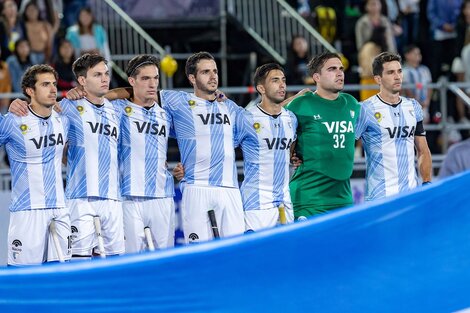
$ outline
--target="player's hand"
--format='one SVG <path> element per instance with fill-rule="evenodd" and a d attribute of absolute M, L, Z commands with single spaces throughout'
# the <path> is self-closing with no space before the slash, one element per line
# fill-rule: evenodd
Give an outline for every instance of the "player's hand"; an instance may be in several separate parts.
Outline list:
<path fill-rule="evenodd" d="M 179 162 L 175 167 L 173 170 L 173 176 L 179 181 L 183 179 L 184 175 L 184 168 L 181 162 Z"/>
<path fill-rule="evenodd" d="M 28 115 L 28 104 L 26 101 L 16 98 L 18 99 L 13 100 L 10 105 L 8 111 L 18 116 L 24 116 Z"/>
<path fill-rule="evenodd" d="M 66 98 L 70 100 L 78 100 L 83 98 L 86 97 L 86 92 L 81 88 L 79 87 L 75 87 L 71 89 L 66 93 Z"/>
<path fill-rule="evenodd" d="M 290 158 L 291 164 L 292 164 L 294 169 L 296 169 L 304 162 L 298 157 L 297 156 L 295 152 L 291 155 L 291 160 Z"/>
<path fill-rule="evenodd" d="M 215 96 L 217 101 L 219 102 L 223 102 L 223 101 L 227 100 L 227 98 L 225 94 L 221 91 L 218 88 L 215 92 Z"/>
<path fill-rule="evenodd" d="M 56 103 L 53 108 L 56 112 L 60 113 L 62 112 L 62 108 L 59 102 L 56 102 Z"/>

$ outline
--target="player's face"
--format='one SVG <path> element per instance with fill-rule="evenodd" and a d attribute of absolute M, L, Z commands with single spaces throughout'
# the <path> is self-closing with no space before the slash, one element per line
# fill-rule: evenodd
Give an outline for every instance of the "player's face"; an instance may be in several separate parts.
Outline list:
<path fill-rule="evenodd" d="M 31 89 L 29 93 L 31 97 L 32 103 L 36 103 L 41 106 L 49 108 L 55 105 L 57 96 L 57 83 L 55 77 L 52 73 L 42 73 L 37 75 L 37 80 L 34 89 Z"/>
<path fill-rule="evenodd" d="M 267 98 L 270 102 L 277 104 L 281 103 L 285 99 L 286 91 L 286 81 L 285 76 L 283 72 L 279 70 L 273 70 L 268 73 L 264 85 L 261 86 L 264 88 L 264 94 L 263 96 Z"/>
<path fill-rule="evenodd" d="M 92 96 L 101 97 L 105 95 L 109 90 L 110 78 L 108 66 L 104 62 L 100 62 L 95 66 L 89 69 L 88 69 L 86 77 L 83 77 L 83 79 L 79 80 L 83 86 L 85 91 Z"/>
<path fill-rule="evenodd" d="M 154 65 L 146 65 L 138 69 L 138 73 L 135 78 L 130 76 L 129 82 L 133 88 L 135 98 L 141 101 L 146 102 L 154 102 L 156 98 L 157 90 L 159 82 L 159 72 L 158 68 Z"/>
<path fill-rule="evenodd" d="M 396 61 L 392 61 L 383 64 L 383 69 L 382 76 L 376 76 L 377 80 L 381 87 L 381 89 L 395 94 L 400 92 L 402 84 L 403 76 L 402 70 L 400 62 Z"/>
<path fill-rule="evenodd" d="M 340 59 L 335 57 L 327 60 L 324 64 L 320 72 L 313 74 L 313 77 L 316 82 L 318 87 L 326 91 L 333 93 L 337 93 L 344 89 L 344 67 Z"/>
<path fill-rule="evenodd" d="M 218 86 L 218 73 L 217 66 L 214 60 L 202 59 L 197 64 L 197 71 L 195 76 L 190 75 L 190 79 L 193 85 L 199 91 L 204 94 L 213 94 L 217 90 Z"/>

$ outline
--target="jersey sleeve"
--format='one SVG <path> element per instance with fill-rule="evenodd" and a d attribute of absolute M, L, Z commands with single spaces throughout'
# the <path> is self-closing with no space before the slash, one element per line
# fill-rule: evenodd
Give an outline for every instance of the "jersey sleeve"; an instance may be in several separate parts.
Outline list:
<path fill-rule="evenodd" d="M 368 126 L 370 121 L 371 115 L 369 111 L 364 103 L 360 104 L 360 110 L 355 130 L 355 137 L 357 141 L 363 134 L 366 130 Z"/>
<path fill-rule="evenodd" d="M 10 135 L 10 131 L 11 127 L 10 118 L 6 117 L 7 116 L 0 115 L 0 146 L 1 146 L 7 143 L 9 139 Z"/>
<path fill-rule="evenodd" d="M 411 99 L 415 113 L 415 115 L 417 122 L 419 122 L 423 121 L 424 116 L 423 115 L 423 111 L 421 106 L 415 99 Z"/>
<path fill-rule="evenodd" d="M 74 101 L 72 100 L 66 99 L 68 98 L 64 98 L 60 101 L 60 105 L 62 109 L 63 114 L 67 116 L 69 116 L 74 108 Z"/>
<path fill-rule="evenodd" d="M 248 115 L 247 117 L 248 113 L 244 108 L 242 112 L 241 110 L 240 113 L 238 113 L 236 117 L 234 131 L 235 129 L 235 147 L 238 147 L 246 136 L 246 132 L 249 126 Z"/>

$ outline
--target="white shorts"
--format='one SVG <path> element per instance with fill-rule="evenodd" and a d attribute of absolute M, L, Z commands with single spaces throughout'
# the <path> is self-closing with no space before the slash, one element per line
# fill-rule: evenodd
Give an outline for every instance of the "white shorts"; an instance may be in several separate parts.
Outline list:
<path fill-rule="evenodd" d="M 244 211 L 245 217 L 245 231 L 258 231 L 263 229 L 270 228 L 274 227 L 279 224 L 279 211 L 278 207 L 274 207 L 270 209 L 250 210 Z M 292 223 L 294 219 L 294 216 L 292 208 L 286 205 L 285 206 L 286 223 Z"/>
<path fill-rule="evenodd" d="M 124 229 L 126 253 L 133 253 L 146 251 L 148 247 L 144 232 L 144 227 L 149 227 L 153 238 L 153 242 L 156 249 L 162 249 L 174 246 L 175 228 L 175 207 L 173 198 L 160 198 L 156 199 L 142 198 L 137 198 L 130 200 L 123 201 Z"/>
<path fill-rule="evenodd" d="M 60 249 L 65 260 L 69 260 L 71 256 L 71 243 L 70 216 L 68 208 L 56 208 L 54 209 L 38 209 L 23 211 L 11 212 L 8 236 L 8 265 L 19 266 L 40 264 L 44 262 L 58 261 L 59 260 L 54 243 L 49 231 L 50 221 L 55 220 Z"/>
<path fill-rule="evenodd" d="M 70 209 L 70 213 L 72 229 L 72 254 L 80 256 L 88 256 L 92 255 L 92 250 L 98 246 L 98 239 L 95 231 L 93 217 L 99 215 L 101 224 L 101 233 L 104 242 L 105 254 L 110 255 L 123 254 L 125 250 L 124 238 L 123 221 L 122 202 L 109 199 L 94 199 L 82 198 L 80 199 L 72 199 L 68 200 L 68 205 Z"/>
<path fill-rule="evenodd" d="M 220 235 L 222 237 L 238 235 L 244 233 L 244 220 L 243 209 L 240 191 L 236 188 L 230 188 L 207 186 L 188 185 L 185 186 L 182 196 L 181 209 L 184 237 L 186 243 L 194 243 L 209 240 L 213 238 L 213 234 L 207 211 L 214 209 Z"/>

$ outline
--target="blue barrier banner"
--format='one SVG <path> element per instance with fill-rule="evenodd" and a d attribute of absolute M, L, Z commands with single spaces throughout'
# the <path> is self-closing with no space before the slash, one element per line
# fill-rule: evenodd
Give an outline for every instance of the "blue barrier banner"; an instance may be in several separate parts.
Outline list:
<path fill-rule="evenodd" d="M 76 262 L 16 269 L 8 268 L 0 270 L 0 312 L 449 312 L 470 309 L 470 192 L 470 174 L 465 174 L 390 199 L 343 209 L 302 222 L 242 236 L 137 255 L 131 255 L 87 262 Z"/>

